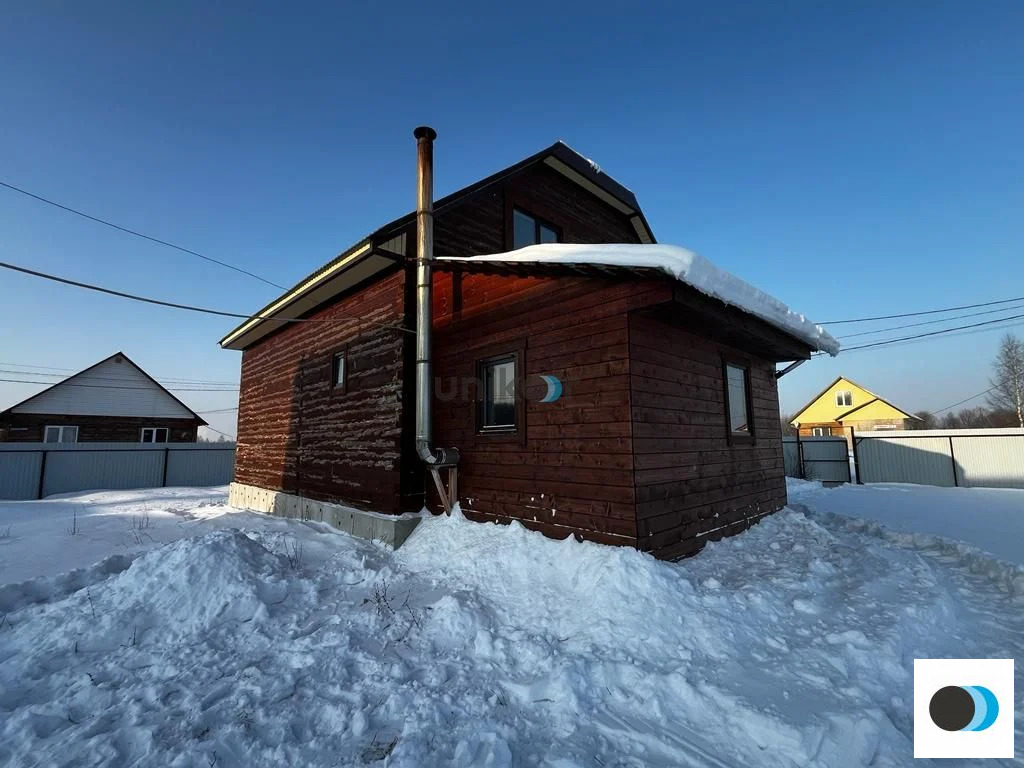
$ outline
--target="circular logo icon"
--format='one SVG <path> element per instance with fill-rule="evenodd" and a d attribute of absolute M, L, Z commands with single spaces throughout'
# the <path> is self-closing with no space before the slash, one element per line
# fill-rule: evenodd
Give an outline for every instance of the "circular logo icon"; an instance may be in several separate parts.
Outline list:
<path fill-rule="evenodd" d="M 981 731 L 990 727 L 998 717 L 999 707 L 996 697 L 989 689 L 981 686 L 945 686 L 934 693 L 929 704 L 929 714 L 936 726 L 947 731 Z"/>

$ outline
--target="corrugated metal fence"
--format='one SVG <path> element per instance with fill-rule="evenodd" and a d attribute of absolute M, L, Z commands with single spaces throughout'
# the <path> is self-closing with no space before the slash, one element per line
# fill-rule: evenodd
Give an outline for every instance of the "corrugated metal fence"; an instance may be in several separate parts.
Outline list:
<path fill-rule="evenodd" d="M 854 448 L 860 481 L 865 483 L 880 482 L 899 482 L 944 486 L 1024 488 L 1024 428 L 988 429 L 901 431 L 855 433 Z"/>
<path fill-rule="evenodd" d="M 783 446 L 785 472 L 787 476 L 832 483 L 844 483 L 851 482 L 851 473 L 847 438 L 838 436 L 826 437 L 783 437 Z"/>
<path fill-rule="evenodd" d="M 206 486 L 227 484 L 232 480 L 234 469 L 235 443 L 178 443 L 156 444 L 130 443 L 86 443 L 64 444 L 30 443 L 0 443 L 0 499 L 36 499 L 55 494 L 97 489 L 124 489 L 169 486 Z"/>

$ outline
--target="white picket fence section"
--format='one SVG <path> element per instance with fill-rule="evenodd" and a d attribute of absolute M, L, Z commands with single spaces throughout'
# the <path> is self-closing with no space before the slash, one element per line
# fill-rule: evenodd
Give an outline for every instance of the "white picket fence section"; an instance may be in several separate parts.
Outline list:
<path fill-rule="evenodd" d="M 210 486 L 228 484 L 234 476 L 235 443 L 172 443 L 160 444 L 126 443 L 85 443 L 69 444 L 35 443 L 0 443 L 0 499 L 19 500 L 42 498 L 53 494 L 100 489 L 125 489 L 170 486 Z"/>
<path fill-rule="evenodd" d="M 855 433 L 854 448 L 860 481 L 864 483 L 895 482 L 954 487 L 979 487 L 1024 488 L 1024 428 L 978 429 L 874 432 Z"/>
<path fill-rule="evenodd" d="M 785 470 L 787 476 L 832 483 L 842 483 L 851 482 L 851 472 L 847 439 L 839 436 L 807 437 L 783 437 L 783 447 Z"/>

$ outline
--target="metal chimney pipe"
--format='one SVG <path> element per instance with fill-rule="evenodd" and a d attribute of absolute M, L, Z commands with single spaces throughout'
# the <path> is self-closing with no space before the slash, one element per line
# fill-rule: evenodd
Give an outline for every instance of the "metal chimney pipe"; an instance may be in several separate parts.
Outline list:
<path fill-rule="evenodd" d="M 432 365 L 431 354 L 432 308 L 433 214 L 433 142 L 438 134 L 429 126 L 420 126 L 413 131 L 417 142 L 417 213 L 416 364 L 416 434 L 415 443 L 418 456 L 432 468 L 457 465 L 460 453 L 454 449 L 433 449 L 432 442 Z"/>

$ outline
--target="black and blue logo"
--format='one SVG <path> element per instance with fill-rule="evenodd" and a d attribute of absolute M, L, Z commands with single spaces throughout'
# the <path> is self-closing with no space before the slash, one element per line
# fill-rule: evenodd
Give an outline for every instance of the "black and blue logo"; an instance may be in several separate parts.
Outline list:
<path fill-rule="evenodd" d="M 929 704 L 929 714 L 935 725 L 946 731 L 984 731 L 994 724 L 999 714 L 999 704 L 995 696 L 989 689 L 982 686 L 945 686 L 934 693 Z"/>

